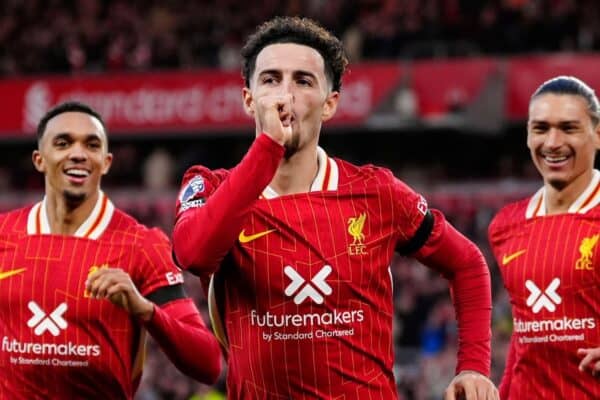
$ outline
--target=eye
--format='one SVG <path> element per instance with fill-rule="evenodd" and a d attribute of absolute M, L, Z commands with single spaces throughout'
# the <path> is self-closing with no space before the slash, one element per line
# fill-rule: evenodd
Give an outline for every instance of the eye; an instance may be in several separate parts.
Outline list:
<path fill-rule="evenodd" d="M 58 148 L 64 148 L 68 147 L 69 143 L 66 139 L 62 138 L 61 138 L 54 140 L 54 146 Z"/>
<path fill-rule="evenodd" d="M 308 79 L 302 78 L 301 78 L 297 80 L 297 83 L 301 86 L 312 86 L 312 81 Z"/>
<path fill-rule="evenodd" d="M 261 83 L 264 84 L 273 84 L 277 82 L 275 78 L 271 76 L 266 76 L 262 78 Z"/>
<path fill-rule="evenodd" d="M 532 132 L 537 133 L 542 133 L 546 131 L 546 127 L 541 125 L 536 125 L 531 128 L 531 129 Z"/>
<path fill-rule="evenodd" d="M 100 149 L 101 147 L 101 143 L 99 142 L 93 141 L 95 142 L 90 142 L 88 143 L 88 147 L 92 149 Z"/>

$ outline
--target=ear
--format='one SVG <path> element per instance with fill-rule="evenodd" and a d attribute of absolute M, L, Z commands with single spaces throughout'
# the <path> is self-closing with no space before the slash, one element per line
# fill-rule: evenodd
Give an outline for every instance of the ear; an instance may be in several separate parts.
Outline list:
<path fill-rule="evenodd" d="M 112 164 L 113 157 L 112 153 L 107 153 L 104 158 L 104 163 L 101 173 L 102 171 L 102 175 L 106 175 L 109 171 L 110 168 Z"/>
<path fill-rule="evenodd" d="M 37 150 L 37 149 L 33 151 L 32 156 L 32 161 L 35 168 L 38 172 L 45 173 L 45 163 L 43 158 L 39 150 Z"/>
<path fill-rule="evenodd" d="M 335 115 L 340 95 L 338 91 L 334 91 L 327 95 L 324 105 L 322 115 L 322 121 L 326 121 L 330 119 Z"/>
<path fill-rule="evenodd" d="M 244 109 L 247 115 L 251 117 L 254 117 L 254 103 L 252 94 L 250 89 L 246 87 L 244 87 L 242 92 L 243 102 Z"/>
<path fill-rule="evenodd" d="M 597 123 L 595 128 L 594 131 L 594 142 L 596 150 L 600 150 L 600 122 L 598 123 Z"/>

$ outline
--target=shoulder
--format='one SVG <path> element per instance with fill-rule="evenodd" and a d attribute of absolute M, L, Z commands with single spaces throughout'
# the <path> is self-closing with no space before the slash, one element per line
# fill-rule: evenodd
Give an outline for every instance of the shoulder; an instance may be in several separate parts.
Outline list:
<path fill-rule="evenodd" d="M 0 231 L 5 232 L 18 232 L 22 231 L 26 233 L 29 214 L 33 206 L 34 205 L 28 205 L 28 206 L 13 210 L 2 213 L 0 213 Z"/>
<path fill-rule="evenodd" d="M 142 245 L 152 242 L 169 242 L 168 238 L 164 232 L 158 228 L 146 226 L 129 214 L 120 209 L 116 208 L 115 209 L 111 223 L 112 230 L 120 234 L 122 238 L 129 238 L 129 240 L 137 244 Z"/>
<path fill-rule="evenodd" d="M 221 184 L 226 179 L 229 174 L 229 170 L 221 169 L 212 170 L 204 166 L 196 165 L 189 168 L 184 174 L 181 185 L 180 191 L 177 200 L 183 203 L 195 197 L 199 194 L 205 192 L 209 193 Z"/>
<path fill-rule="evenodd" d="M 369 164 L 359 166 L 344 160 L 339 159 L 335 159 L 338 166 L 340 179 L 340 185 L 355 185 L 359 184 L 372 185 L 386 185 L 393 184 L 400 182 L 389 169 L 375 165 Z"/>
<path fill-rule="evenodd" d="M 209 183 L 218 185 L 221 182 L 229 175 L 229 170 L 225 169 L 217 169 L 213 170 L 201 165 L 194 165 L 186 170 L 182 180 L 182 184 L 186 184 L 190 182 L 195 179 L 197 181 L 208 181 Z"/>
<path fill-rule="evenodd" d="M 488 233 L 491 240 L 504 233 L 510 231 L 512 227 L 522 225 L 526 219 L 526 211 L 531 198 L 527 198 L 505 205 L 495 214 L 490 223 L 488 229 Z"/>

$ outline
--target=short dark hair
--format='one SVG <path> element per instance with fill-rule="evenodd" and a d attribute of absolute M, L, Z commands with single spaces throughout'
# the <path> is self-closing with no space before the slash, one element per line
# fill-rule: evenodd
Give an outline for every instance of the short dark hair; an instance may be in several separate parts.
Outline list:
<path fill-rule="evenodd" d="M 544 94 L 571 95 L 582 97 L 587 103 L 590 117 L 595 127 L 600 121 L 600 103 L 593 89 L 584 82 L 576 77 L 563 75 L 548 80 L 538 87 L 531 97 L 530 103 L 536 98 Z"/>
<path fill-rule="evenodd" d="M 318 51 L 324 59 L 326 77 L 330 80 L 334 91 L 339 91 L 341 87 L 341 79 L 348 62 L 343 46 L 340 40 L 316 22 L 308 18 L 292 17 L 276 17 L 257 27 L 256 31 L 250 36 L 241 51 L 243 59 L 242 73 L 246 87 L 250 88 L 250 79 L 255 70 L 257 56 L 263 48 L 269 45 L 279 43 L 294 43 L 308 46 Z"/>
<path fill-rule="evenodd" d="M 58 115 L 68 112 L 78 112 L 87 114 L 97 119 L 101 124 L 106 135 L 108 133 L 106 127 L 105 123 L 99 113 L 88 105 L 84 103 L 76 101 L 68 101 L 59 104 L 48 110 L 40 120 L 37 127 L 37 136 L 38 142 L 42 139 L 48 123 L 51 119 Z"/>

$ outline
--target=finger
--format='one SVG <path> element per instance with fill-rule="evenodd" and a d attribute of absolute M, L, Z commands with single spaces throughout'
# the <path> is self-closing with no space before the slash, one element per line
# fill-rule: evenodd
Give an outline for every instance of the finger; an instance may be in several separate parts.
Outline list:
<path fill-rule="evenodd" d="M 596 377 L 600 376 L 600 361 L 595 361 L 593 368 L 592 375 Z"/>
<path fill-rule="evenodd" d="M 106 298 L 108 289 L 119 282 L 119 277 L 113 273 L 105 274 L 101 279 L 97 280 L 96 289 L 96 298 Z"/>
<path fill-rule="evenodd" d="M 454 384 L 453 383 L 446 389 L 445 393 L 444 400 L 456 400 L 456 389 Z"/>
<path fill-rule="evenodd" d="M 468 381 L 463 384 L 464 392 L 464 399 L 467 400 L 475 400 L 479 399 L 477 390 L 475 386 L 470 382 Z"/>
<path fill-rule="evenodd" d="M 115 304 L 125 307 L 127 306 L 128 298 L 128 294 L 129 288 L 127 284 L 122 283 L 118 283 L 108 288 L 106 294 L 106 298 Z"/>
<path fill-rule="evenodd" d="M 594 359 L 594 355 L 592 353 L 588 353 L 581 361 L 579 365 L 579 370 L 581 371 L 585 371 L 590 365 Z"/>

